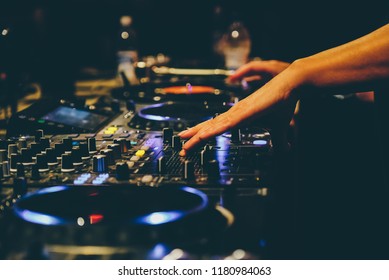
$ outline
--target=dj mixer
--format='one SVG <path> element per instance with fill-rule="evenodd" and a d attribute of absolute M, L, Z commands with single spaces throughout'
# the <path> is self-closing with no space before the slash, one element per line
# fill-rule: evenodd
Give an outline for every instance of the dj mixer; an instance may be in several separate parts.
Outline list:
<path fill-rule="evenodd" d="M 184 157 L 178 156 L 184 141 L 176 133 L 227 110 L 240 98 L 236 92 L 215 89 L 214 85 L 206 87 L 186 83 L 163 88 L 153 87 L 151 91 L 139 87 L 123 88 L 93 105 L 86 106 L 81 103 L 62 100 L 42 100 L 13 116 L 9 123 L 7 135 L 0 143 L 0 259 L 189 259 L 266 258 L 268 243 L 267 206 L 271 197 L 275 174 L 272 140 L 270 131 L 261 127 L 252 126 L 233 129 L 203 144 Z"/>

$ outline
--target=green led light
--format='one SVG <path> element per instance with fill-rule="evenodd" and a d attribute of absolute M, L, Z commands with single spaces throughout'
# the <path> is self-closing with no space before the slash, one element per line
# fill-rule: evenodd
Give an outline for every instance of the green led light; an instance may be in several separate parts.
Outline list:
<path fill-rule="evenodd" d="M 41 123 L 41 124 L 45 123 L 45 120 L 41 119 L 37 121 L 39 122 L 37 123 Z"/>

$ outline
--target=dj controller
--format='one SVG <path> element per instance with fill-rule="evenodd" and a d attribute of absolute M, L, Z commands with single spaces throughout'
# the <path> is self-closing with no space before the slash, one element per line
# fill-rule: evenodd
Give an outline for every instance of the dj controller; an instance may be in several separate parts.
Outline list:
<path fill-rule="evenodd" d="M 0 259 L 235 259 L 266 258 L 269 243 L 268 208 L 276 176 L 271 135 L 269 130 L 255 125 L 233 129 L 205 143 L 184 157 L 178 156 L 184 141 L 176 133 L 227 110 L 241 97 L 238 88 L 217 89 L 215 84 L 205 86 L 194 83 L 164 83 L 157 86 L 146 85 L 120 88 L 112 92 L 112 96 L 102 98 L 95 104 L 86 106 L 81 102 L 71 102 L 64 100 L 42 100 L 13 116 L 9 123 L 6 137 L 0 141 Z"/>

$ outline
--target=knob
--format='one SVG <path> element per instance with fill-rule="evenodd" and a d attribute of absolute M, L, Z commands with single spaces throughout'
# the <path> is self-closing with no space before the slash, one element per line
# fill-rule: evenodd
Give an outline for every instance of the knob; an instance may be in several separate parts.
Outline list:
<path fill-rule="evenodd" d="M 114 155 L 113 154 L 113 150 L 109 149 L 103 149 L 105 150 L 101 150 L 101 154 L 106 156 L 106 160 L 108 165 L 114 165 L 115 163 Z"/>
<path fill-rule="evenodd" d="M 127 163 L 125 162 L 118 162 L 116 165 L 116 176 L 118 180 L 127 180 L 129 179 L 130 171 Z"/>
<path fill-rule="evenodd" d="M 210 160 L 208 163 L 207 169 L 208 177 L 209 180 L 216 180 L 220 179 L 220 175 L 219 162 L 218 160 Z"/>
<path fill-rule="evenodd" d="M 74 166 L 78 166 L 83 164 L 82 158 L 81 156 L 81 152 L 79 148 L 80 147 L 73 147 L 71 151 L 71 153 L 73 164 Z"/>
<path fill-rule="evenodd" d="M 40 180 L 41 178 L 41 176 L 39 170 L 38 165 L 37 163 L 33 163 L 35 164 L 31 165 L 31 179 L 34 180 Z"/>
<path fill-rule="evenodd" d="M 158 159 L 158 171 L 160 174 L 164 174 L 166 173 L 167 165 L 167 161 L 166 157 L 162 156 L 159 158 Z"/>
<path fill-rule="evenodd" d="M 8 147 L 8 158 L 11 158 L 11 154 L 16 154 L 18 151 L 17 145 L 15 144 L 9 144 Z"/>
<path fill-rule="evenodd" d="M 72 143 L 73 143 L 73 139 L 69 137 L 62 139 L 62 142 L 64 146 L 64 150 L 67 151 L 71 151 L 73 146 Z"/>
<path fill-rule="evenodd" d="M 97 155 L 93 156 L 92 164 L 93 172 L 102 173 L 106 173 L 108 170 L 108 164 L 107 160 L 106 155 L 100 154 L 102 155 Z"/>
<path fill-rule="evenodd" d="M 27 140 L 23 138 L 21 138 L 20 140 L 19 138 L 18 145 L 19 149 L 26 148 L 27 148 Z"/>
<path fill-rule="evenodd" d="M 37 154 L 36 157 L 36 163 L 38 166 L 38 171 L 41 172 L 45 172 L 49 171 L 47 156 L 46 154 Z"/>
<path fill-rule="evenodd" d="M 64 155 L 65 151 L 64 144 L 62 143 L 55 143 L 54 148 L 57 159 L 61 159 L 63 153 Z"/>
<path fill-rule="evenodd" d="M 209 161 L 210 154 L 208 150 L 201 150 L 200 153 L 200 163 L 203 168 L 207 168 L 206 167 Z"/>
<path fill-rule="evenodd" d="M 194 163 L 192 161 L 186 160 L 185 161 L 183 167 L 183 175 L 184 179 L 189 180 L 193 180 L 194 178 Z"/>
<path fill-rule="evenodd" d="M 115 160 L 120 159 L 121 157 L 121 148 L 119 144 L 114 143 L 114 144 L 107 145 L 107 148 L 111 149 L 113 152 L 113 156 Z"/>
<path fill-rule="evenodd" d="M 79 146 L 80 154 L 82 159 L 88 159 L 90 155 L 89 154 L 88 144 L 86 143 L 80 143 Z"/>
<path fill-rule="evenodd" d="M 231 142 L 234 143 L 240 143 L 242 139 L 240 138 L 242 137 L 241 134 L 241 130 L 239 129 L 233 129 L 231 132 Z"/>
<path fill-rule="evenodd" d="M 119 139 L 114 139 L 114 143 L 117 144 L 121 145 L 120 146 L 121 153 L 127 153 L 129 149 L 130 147 L 131 149 L 131 145 L 126 139 L 122 138 L 117 138 Z"/>
<path fill-rule="evenodd" d="M 2 169 L 3 177 L 9 177 L 10 175 L 10 166 L 9 161 L 4 161 L 2 164 Z"/>
<path fill-rule="evenodd" d="M 21 196 L 27 193 L 27 183 L 25 178 L 23 177 L 17 177 L 19 178 L 15 178 L 13 184 L 13 191 L 15 196 Z"/>
<path fill-rule="evenodd" d="M 75 170 L 74 167 L 72 159 L 72 155 L 70 154 L 63 154 L 61 157 L 61 171 L 64 172 L 71 172 Z"/>
<path fill-rule="evenodd" d="M 13 153 L 12 155 L 11 153 L 10 162 L 10 171 L 12 172 L 16 172 L 16 167 L 18 162 L 19 164 L 20 160 L 20 155 L 15 153 Z"/>
<path fill-rule="evenodd" d="M 39 142 L 44 135 L 44 131 L 41 129 L 37 129 L 39 130 L 36 130 L 34 134 L 35 142 Z"/>
<path fill-rule="evenodd" d="M 19 162 L 16 165 L 16 177 L 24 177 L 25 175 L 25 169 L 23 164 Z"/>
<path fill-rule="evenodd" d="M 172 138 L 172 146 L 174 150 L 179 151 L 182 149 L 182 144 L 181 139 L 178 135 L 174 135 Z"/>
<path fill-rule="evenodd" d="M 46 148 L 46 152 L 47 162 L 49 166 L 55 165 L 58 164 L 57 156 L 56 154 L 56 150 L 52 148 Z"/>
<path fill-rule="evenodd" d="M 163 141 L 166 145 L 167 144 L 171 145 L 172 141 L 173 131 L 173 129 L 169 128 L 163 128 L 162 133 L 163 131 Z"/>
<path fill-rule="evenodd" d="M 45 149 L 50 147 L 50 139 L 46 137 L 42 137 L 44 138 L 41 138 L 40 142 L 41 146 L 41 149 L 42 151 L 45 150 Z"/>
<path fill-rule="evenodd" d="M 129 99 L 127 99 L 126 102 L 126 107 L 128 111 L 132 111 L 135 112 L 136 106 L 135 102 L 133 100 Z"/>
<path fill-rule="evenodd" d="M 93 154 L 97 152 L 96 145 L 96 140 L 93 136 L 92 138 L 88 138 L 88 149 L 90 154 Z"/>
<path fill-rule="evenodd" d="M 21 153 L 20 155 L 20 159 L 22 163 L 28 164 L 33 162 L 32 158 L 32 154 L 30 149 L 26 148 L 21 148 L 20 153 Z"/>
<path fill-rule="evenodd" d="M 36 154 L 40 153 L 42 151 L 41 144 L 36 142 L 32 142 L 30 145 L 31 154 L 34 159 L 36 155 Z"/>
<path fill-rule="evenodd" d="M 3 149 L 1 149 L 0 152 L 0 163 L 5 162 L 3 161 L 8 161 L 8 155 L 7 150 Z"/>

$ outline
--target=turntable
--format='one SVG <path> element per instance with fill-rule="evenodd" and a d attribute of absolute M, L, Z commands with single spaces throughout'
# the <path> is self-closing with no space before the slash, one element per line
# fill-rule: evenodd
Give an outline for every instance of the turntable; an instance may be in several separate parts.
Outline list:
<path fill-rule="evenodd" d="M 213 117 L 214 115 L 222 113 L 228 110 L 232 105 L 225 103 L 211 103 L 205 102 L 201 103 L 175 102 L 170 101 L 168 102 L 155 104 L 144 107 L 138 110 L 138 111 L 128 124 L 130 127 L 143 130 L 154 131 L 162 130 L 164 128 L 171 128 L 177 131 L 181 131 Z"/>

